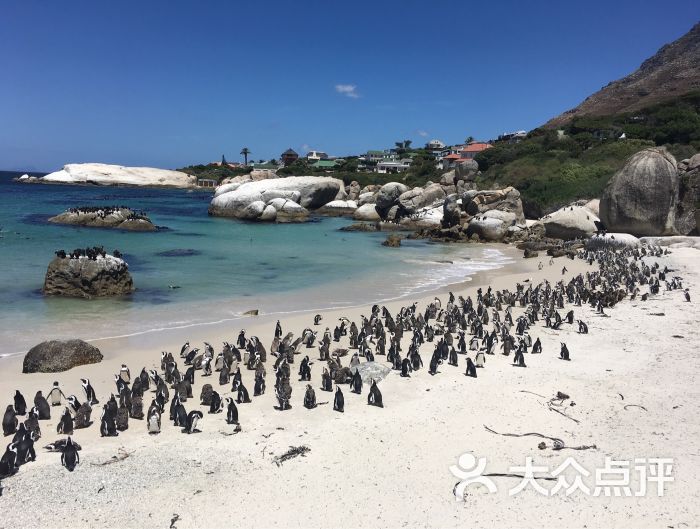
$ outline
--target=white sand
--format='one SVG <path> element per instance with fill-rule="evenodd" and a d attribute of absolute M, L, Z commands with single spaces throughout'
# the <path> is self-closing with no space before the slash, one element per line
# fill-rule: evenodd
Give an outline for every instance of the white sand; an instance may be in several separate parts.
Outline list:
<path fill-rule="evenodd" d="M 403 380 L 394 370 L 380 383 L 385 409 L 366 406 L 367 386 L 359 397 L 344 387 L 345 413 L 332 412 L 332 394 L 320 391 L 321 361 L 311 367 L 318 402 L 330 402 L 310 411 L 302 407 L 304 383 L 296 376 L 300 356 L 292 367 L 292 411 L 274 411 L 274 374 L 268 366 L 267 393 L 237 407 L 243 431 L 233 436 L 223 414 L 203 416 L 200 434 L 184 435 L 164 417 L 162 434 L 149 437 L 144 421 L 130 421 L 130 429 L 115 438 L 99 439 L 98 423 L 74 436 L 83 446 L 81 465 L 71 474 L 60 466 L 60 456 L 38 449 L 38 461 L 23 466 L 17 475 L 3 481 L 4 493 L 0 500 L 0 527 L 169 527 L 174 514 L 179 515 L 175 528 L 236 526 L 339 527 L 495 526 L 500 527 L 693 527 L 699 525 L 700 434 L 697 341 L 700 334 L 700 255 L 695 249 L 676 249 L 658 262 L 677 269 L 696 299 L 686 304 L 680 291 L 664 292 L 646 302 L 625 300 L 601 318 L 588 307 L 574 308 L 577 317 L 589 323 L 590 334 L 580 336 L 566 323 L 558 334 L 540 323 L 529 333 L 543 341 L 543 355 L 526 355 L 527 369 L 511 367 L 512 357 L 490 356 L 475 380 L 464 376 L 465 358 L 460 356 L 458 369 L 443 363 L 437 376 L 429 376 L 427 368 L 434 344 L 427 343 L 420 349 L 426 368 Z M 591 471 L 602 466 L 605 455 L 624 460 L 647 457 L 674 457 L 674 483 L 666 485 L 666 497 L 596 498 L 584 495 L 544 497 L 530 490 L 509 498 L 508 490 L 519 482 L 511 478 L 493 478 L 500 491 L 491 495 L 470 487 L 466 502 L 457 502 L 451 491 L 458 480 L 448 469 L 467 451 L 488 459 L 487 472 L 508 472 L 509 466 L 522 466 L 527 455 L 551 470 L 570 456 Z M 106 354 L 102 364 L 82 367 L 58 375 L 21 375 L 21 358 L 5 359 L 0 365 L 0 393 L 9 404 L 16 388 L 31 402 L 37 389 L 48 390 L 53 380 L 61 381 L 65 391 L 83 397 L 78 378 L 89 377 L 103 403 L 114 389 L 113 376 L 124 361 L 133 373 L 159 365 L 161 349 L 177 353 L 186 336 L 196 346 L 206 339 L 219 351 L 223 340 L 233 342 L 240 328 L 214 326 L 178 331 L 94 343 Z M 561 258 L 538 272 L 536 258 L 506 270 L 482 275 L 454 294 L 474 297 L 477 286 L 513 289 L 516 281 L 561 280 L 561 267 L 570 269 L 565 279 L 590 268 L 584 263 Z M 582 451 L 537 449 L 538 437 L 503 437 L 484 431 L 484 424 L 500 432 L 537 432 L 564 439 L 569 446 L 597 444 L 598 449 Z M 577 406 L 564 408 L 578 423 L 549 410 L 544 399 L 520 390 L 552 396 L 559 390 L 569 394 Z M 247 334 L 260 336 L 268 351 L 275 323 L 261 316 L 246 321 Z M 313 313 L 297 314 L 282 321 L 284 333 L 312 326 Z M 368 308 L 325 312 L 320 331 L 343 315 L 359 321 L 359 313 L 370 314 Z M 304 445 L 312 451 L 278 467 L 272 460 L 293 445 Z M 41 422 L 43 435 L 38 447 L 54 440 L 59 408 L 52 408 L 52 420 Z M 202 384 L 209 382 L 218 390 L 218 377 L 204 380 L 197 371 L 193 398 L 185 404 L 188 411 L 197 403 Z M 558 360 L 559 341 L 567 342 L 573 361 Z M 125 460 L 102 466 L 123 447 L 131 455 Z M 243 379 L 252 396 L 253 374 L 242 367 Z M 407 302 L 386 304 L 394 311 Z M 144 409 L 150 404 L 151 395 L 144 395 Z M 309 349 L 309 357 L 317 359 L 317 349 Z M 410 337 L 405 335 L 404 355 Z"/>

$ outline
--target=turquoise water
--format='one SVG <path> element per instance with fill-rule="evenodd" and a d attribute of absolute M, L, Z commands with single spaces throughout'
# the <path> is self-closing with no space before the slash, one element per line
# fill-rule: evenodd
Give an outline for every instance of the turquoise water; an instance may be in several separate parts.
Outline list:
<path fill-rule="evenodd" d="M 401 250 L 380 246 L 387 234 L 341 232 L 339 228 L 351 222 L 347 219 L 323 218 L 304 224 L 258 224 L 207 216 L 210 192 L 176 190 L 19 184 L 11 180 L 12 175 L 0 173 L 0 355 L 17 353 L 45 339 L 70 337 L 95 338 L 136 333 L 151 329 L 186 325 L 232 318 L 253 307 L 265 312 L 282 312 L 314 308 L 347 306 L 405 296 L 459 281 L 475 271 L 501 265 L 509 260 L 496 249 L 480 246 L 455 246 L 431 244 L 423 241 L 404 241 Z M 127 298 L 90 300 L 46 298 L 40 293 L 47 265 L 56 250 L 101 245 L 109 252 L 116 248 L 126 256 L 137 291 Z M 155 224 L 164 228 L 157 232 L 141 233 L 52 225 L 46 219 L 72 206 L 99 205 L 122 205 L 145 210 Z"/>

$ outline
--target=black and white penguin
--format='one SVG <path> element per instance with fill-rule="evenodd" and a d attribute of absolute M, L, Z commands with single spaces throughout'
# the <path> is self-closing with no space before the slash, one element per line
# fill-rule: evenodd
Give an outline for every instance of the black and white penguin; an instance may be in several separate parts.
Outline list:
<path fill-rule="evenodd" d="M 356 369 L 351 381 L 351 390 L 353 393 L 360 394 L 362 393 L 362 379 L 358 369 Z"/>
<path fill-rule="evenodd" d="M 132 419 L 141 420 L 144 418 L 143 407 L 143 396 L 132 396 L 132 403 L 130 412 L 130 416 Z"/>
<path fill-rule="evenodd" d="M 249 403 L 251 402 L 248 391 L 244 385 L 241 381 L 237 389 L 238 393 L 237 394 L 237 404 L 245 403 Z"/>
<path fill-rule="evenodd" d="M 322 315 L 318 314 L 317 313 L 314 317 L 314 325 L 319 325 L 322 319 Z"/>
<path fill-rule="evenodd" d="M 13 435 L 17 430 L 18 422 L 19 422 L 16 416 L 15 410 L 12 405 L 8 405 L 4 414 L 2 423 L 3 431 L 3 435 L 6 436 Z"/>
<path fill-rule="evenodd" d="M 73 434 L 74 426 L 74 421 L 69 409 L 66 407 L 57 425 L 57 434 L 71 435 Z"/>
<path fill-rule="evenodd" d="M 86 396 L 87 402 L 91 405 L 100 404 L 96 397 L 95 391 L 90 383 L 89 379 L 81 379 L 82 386 Z"/>
<path fill-rule="evenodd" d="M 370 405 L 378 407 L 383 408 L 383 402 L 382 395 L 376 383 L 376 380 L 372 379 L 371 386 L 368 395 L 368 405 Z"/>
<path fill-rule="evenodd" d="M 254 396 L 259 396 L 265 394 L 266 387 L 265 378 L 261 375 L 256 374 L 254 384 Z"/>
<path fill-rule="evenodd" d="M 160 433 L 161 427 L 161 415 L 156 406 L 156 408 L 151 409 L 148 417 L 147 424 L 148 434 L 156 434 Z"/>
<path fill-rule="evenodd" d="M 126 405 L 120 405 L 117 411 L 116 417 L 115 419 L 116 427 L 118 431 L 124 431 L 128 429 L 129 413 L 129 408 L 126 407 Z"/>
<path fill-rule="evenodd" d="M 106 404 L 103 406 L 103 410 L 100 421 L 100 433 L 102 437 L 106 437 L 117 436 L 118 434 L 116 426 L 116 414 L 111 411 L 109 406 L 110 405 Z"/>
<path fill-rule="evenodd" d="M 238 417 L 238 410 L 233 398 L 227 396 L 225 400 L 227 409 L 226 420 L 227 424 L 239 424 Z"/>
<path fill-rule="evenodd" d="M 540 338 L 538 337 L 534 343 L 532 347 L 531 355 L 532 354 L 538 354 L 542 353 L 542 346 Z"/>
<path fill-rule="evenodd" d="M 327 368 L 324 368 L 322 375 L 321 388 L 322 391 L 332 392 L 332 379 L 330 373 Z"/>
<path fill-rule="evenodd" d="M 180 355 L 181 358 L 185 358 L 187 355 L 190 349 L 190 344 L 188 340 L 181 348 Z"/>
<path fill-rule="evenodd" d="M 411 377 L 410 372 L 412 369 L 411 363 L 408 357 L 407 357 L 402 360 L 401 367 L 401 371 L 400 376 L 403 377 Z"/>
<path fill-rule="evenodd" d="M 92 408 L 86 401 L 80 405 L 78 409 L 75 413 L 74 423 L 74 427 L 78 429 L 83 428 L 87 428 L 92 424 L 91 420 L 91 416 Z"/>
<path fill-rule="evenodd" d="M 309 357 L 306 355 L 300 364 L 299 371 L 300 381 L 311 381 L 311 370 L 310 366 Z"/>
<path fill-rule="evenodd" d="M 476 367 L 474 363 L 471 359 L 472 358 L 467 357 L 466 362 L 467 363 L 465 375 L 471 377 L 476 378 L 477 376 Z"/>
<path fill-rule="evenodd" d="M 16 392 L 14 398 L 14 406 L 16 415 L 20 416 L 24 416 L 27 411 L 27 406 L 26 401 L 24 397 L 18 389 Z"/>
<path fill-rule="evenodd" d="M 560 356 L 561 359 L 569 361 L 570 359 L 570 354 L 568 349 L 565 343 L 561 343 Z"/>
<path fill-rule="evenodd" d="M 304 399 L 304 407 L 308 409 L 312 409 L 317 407 L 315 392 L 311 385 L 312 384 L 307 384 Z"/>
<path fill-rule="evenodd" d="M 35 396 L 34 400 L 34 404 L 39 414 L 39 420 L 50 420 L 51 416 L 50 413 L 50 409 L 49 405 L 47 401 L 43 396 L 42 392 L 38 391 Z"/>
<path fill-rule="evenodd" d="M 527 367 L 525 363 L 523 351 L 519 348 L 516 352 L 513 361 L 513 365 L 520 367 Z"/>
<path fill-rule="evenodd" d="M 66 442 L 65 446 L 62 451 L 61 458 L 61 463 L 68 471 L 73 472 L 76 467 L 80 462 L 80 459 L 77 446 L 72 440 L 70 436 L 69 436 Z"/>
<path fill-rule="evenodd" d="M 222 411 L 222 400 L 218 392 L 212 391 L 210 402 L 209 412 L 207 413 L 213 414 L 218 413 Z"/>
<path fill-rule="evenodd" d="M 62 403 L 62 399 L 65 399 L 65 396 L 62 391 L 59 385 L 59 381 L 55 381 L 51 389 L 48 393 L 48 400 L 52 406 L 60 406 Z"/>
<path fill-rule="evenodd" d="M 336 390 L 334 400 L 333 411 L 344 412 L 344 397 L 340 386 L 336 386 Z"/>
<path fill-rule="evenodd" d="M 578 320 L 578 332 L 581 334 L 588 334 L 588 328 L 587 324 L 582 321 L 583 320 Z"/>
<path fill-rule="evenodd" d="M 17 447 L 16 443 L 9 443 L 5 452 L 0 460 L 0 478 L 8 477 L 14 475 L 18 471 L 17 458 Z"/>
<path fill-rule="evenodd" d="M 121 379 L 125 384 L 130 384 L 131 380 L 130 371 L 128 367 L 124 364 L 121 365 L 119 376 Z"/>
<path fill-rule="evenodd" d="M 203 418 L 202 412 L 198 410 L 193 410 L 187 415 L 185 427 L 182 432 L 190 434 L 200 431 L 197 428 L 198 421 Z"/>
<path fill-rule="evenodd" d="M 34 439 L 38 439 L 41 438 L 41 431 L 38 418 L 38 412 L 34 406 L 29 412 L 27 419 L 23 422 L 28 431 L 33 435 Z"/>

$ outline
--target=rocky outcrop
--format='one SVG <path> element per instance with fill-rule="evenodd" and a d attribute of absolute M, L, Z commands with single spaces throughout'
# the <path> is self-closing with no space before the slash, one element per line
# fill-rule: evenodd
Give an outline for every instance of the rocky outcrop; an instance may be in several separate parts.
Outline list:
<path fill-rule="evenodd" d="M 679 163 L 679 195 L 675 215 L 675 227 L 677 232 L 682 235 L 693 235 L 700 234 L 700 225 L 697 220 L 700 213 L 700 154 L 697 154 L 688 160 Z"/>
<path fill-rule="evenodd" d="M 303 210 L 315 210 L 335 200 L 344 183 L 339 179 L 328 177 L 301 176 L 297 177 L 272 178 L 255 181 L 230 183 L 218 188 L 210 204 L 209 215 L 231 217 L 249 220 L 285 220 L 306 218 L 309 214 Z M 276 219 L 271 219 L 270 209 L 263 217 L 267 205 L 273 205 L 277 213 Z M 284 199 L 281 208 L 279 201 L 272 203 L 277 199 Z M 299 208 L 288 202 L 296 204 Z"/>
<path fill-rule="evenodd" d="M 473 216 L 480 215 L 492 210 L 496 210 L 513 213 L 518 223 L 524 223 L 525 219 L 523 212 L 522 202 L 519 191 L 510 186 L 503 189 L 491 190 L 469 190 L 462 195 L 462 207 L 464 211 Z"/>
<path fill-rule="evenodd" d="M 542 218 L 541 221 L 545 228 L 546 237 L 568 240 L 579 238 L 586 238 L 592 236 L 598 229 L 595 222 L 600 220 L 588 208 L 581 206 L 566 206 Z"/>
<path fill-rule="evenodd" d="M 317 213 L 329 216 L 339 216 L 352 215 L 358 207 L 356 201 L 352 200 L 335 200 L 326 204 L 317 210 Z"/>
<path fill-rule="evenodd" d="M 398 205 L 399 197 L 410 189 L 405 185 L 397 182 L 391 182 L 382 186 L 376 197 L 376 209 L 381 218 L 387 218 L 389 212 L 393 207 Z"/>
<path fill-rule="evenodd" d="M 372 222 L 381 220 L 376 208 L 373 203 L 367 203 L 358 207 L 353 214 L 353 219 L 360 221 Z"/>
<path fill-rule="evenodd" d="M 76 208 L 47 219 L 51 223 L 90 227 L 111 228 L 132 231 L 157 231 L 156 227 L 147 216 L 136 213 L 129 208 L 113 207 L 108 208 Z"/>
<path fill-rule="evenodd" d="M 459 162 L 455 167 L 455 181 L 474 182 L 478 173 L 479 169 L 478 163 L 475 160 L 471 159 L 465 161 Z"/>
<path fill-rule="evenodd" d="M 453 194 L 444 199 L 443 206 L 443 215 L 441 223 L 443 228 L 450 228 L 460 224 L 461 212 L 459 205 L 457 202 L 457 195 Z"/>
<path fill-rule="evenodd" d="M 260 169 L 253 169 L 250 173 L 233 177 L 226 178 L 221 181 L 219 186 L 234 183 L 240 184 L 255 181 L 270 179 L 279 178 L 275 171 Z"/>
<path fill-rule="evenodd" d="M 382 242 L 382 245 L 388 247 L 400 247 L 401 245 L 401 241 L 403 238 L 403 236 L 393 233 L 387 236 L 386 240 Z"/>
<path fill-rule="evenodd" d="M 610 231 L 630 233 L 637 236 L 654 235 L 674 235 L 675 213 L 679 190 L 679 179 L 675 158 L 662 147 L 645 149 L 631 156 L 620 171 L 615 174 L 607 185 L 600 202 L 600 218 Z"/>
<path fill-rule="evenodd" d="M 361 187 L 357 181 L 353 181 L 345 188 L 347 195 L 347 200 L 357 201 L 360 195 L 361 191 Z"/>
<path fill-rule="evenodd" d="M 48 296 L 60 296 L 84 298 L 90 299 L 95 297 L 118 296 L 129 294 L 134 290 L 133 282 L 128 270 L 128 265 L 123 259 L 107 255 L 105 257 L 99 256 L 94 260 L 84 256 L 78 258 L 56 257 L 49 264 L 46 272 L 43 293 Z"/>
<path fill-rule="evenodd" d="M 60 341 L 56 340 L 43 342 L 35 346 L 25 355 L 23 363 L 23 373 L 53 373 L 66 371 L 77 366 L 98 363 L 104 358 L 98 348 L 78 339 Z"/>
<path fill-rule="evenodd" d="M 477 216 L 470 220 L 467 232 L 469 236 L 473 235 L 477 235 L 480 239 L 491 242 L 499 242 L 503 240 L 508 233 L 509 228 L 516 224 L 517 219 L 515 214 L 507 211 L 491 210 L 481 215 Z"/>
<path fill-rule="evenodd" d="M 439 184 L 429 184 L 425 188 L 417 187 L 401 194 L 398 198 L 398 203 L 401 215 L 412 215 L 422 208 L 429 206 L 439 205 L 446 197 L 443 187 Z"/>
<path fill-rule="evenodd" d="M 196 177 L 182 172 L 169 170 L 145 167 L 128 167 L 97 163 L 85 163 L 81 164 L 66 164 L 62 170 L 52 173 L 35 180 L 42 183 L 89 184 L 111 186 L 142 186 L 188 188 L 196 187 Z"/>

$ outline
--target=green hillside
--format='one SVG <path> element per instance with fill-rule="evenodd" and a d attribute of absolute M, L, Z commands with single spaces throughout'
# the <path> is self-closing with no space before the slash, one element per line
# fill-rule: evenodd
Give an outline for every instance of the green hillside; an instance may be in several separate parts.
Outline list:
<path fill-rule="evenodd" d="M 679 160 L 700 152 L 700 92 L 691 92 L 674 100 L 648 107 L 635 112 L 604 116 L 583 116 L 574 118 L 562 131 L 540 128 L 530 131 L 526 139 L 516 144 L 500 143 L 478 155 L 476 159 L 482 172 L 477 181 L 479 188 L 497 187 L 512 185 L 522 193 L 526 214 L 535 217 L 577 199 L 598 197 L 611 177 L 624 163 L 630 155 L 648 146 L 666 146 Z M 626 139 L 619 139 L 624 132 Z"/>

